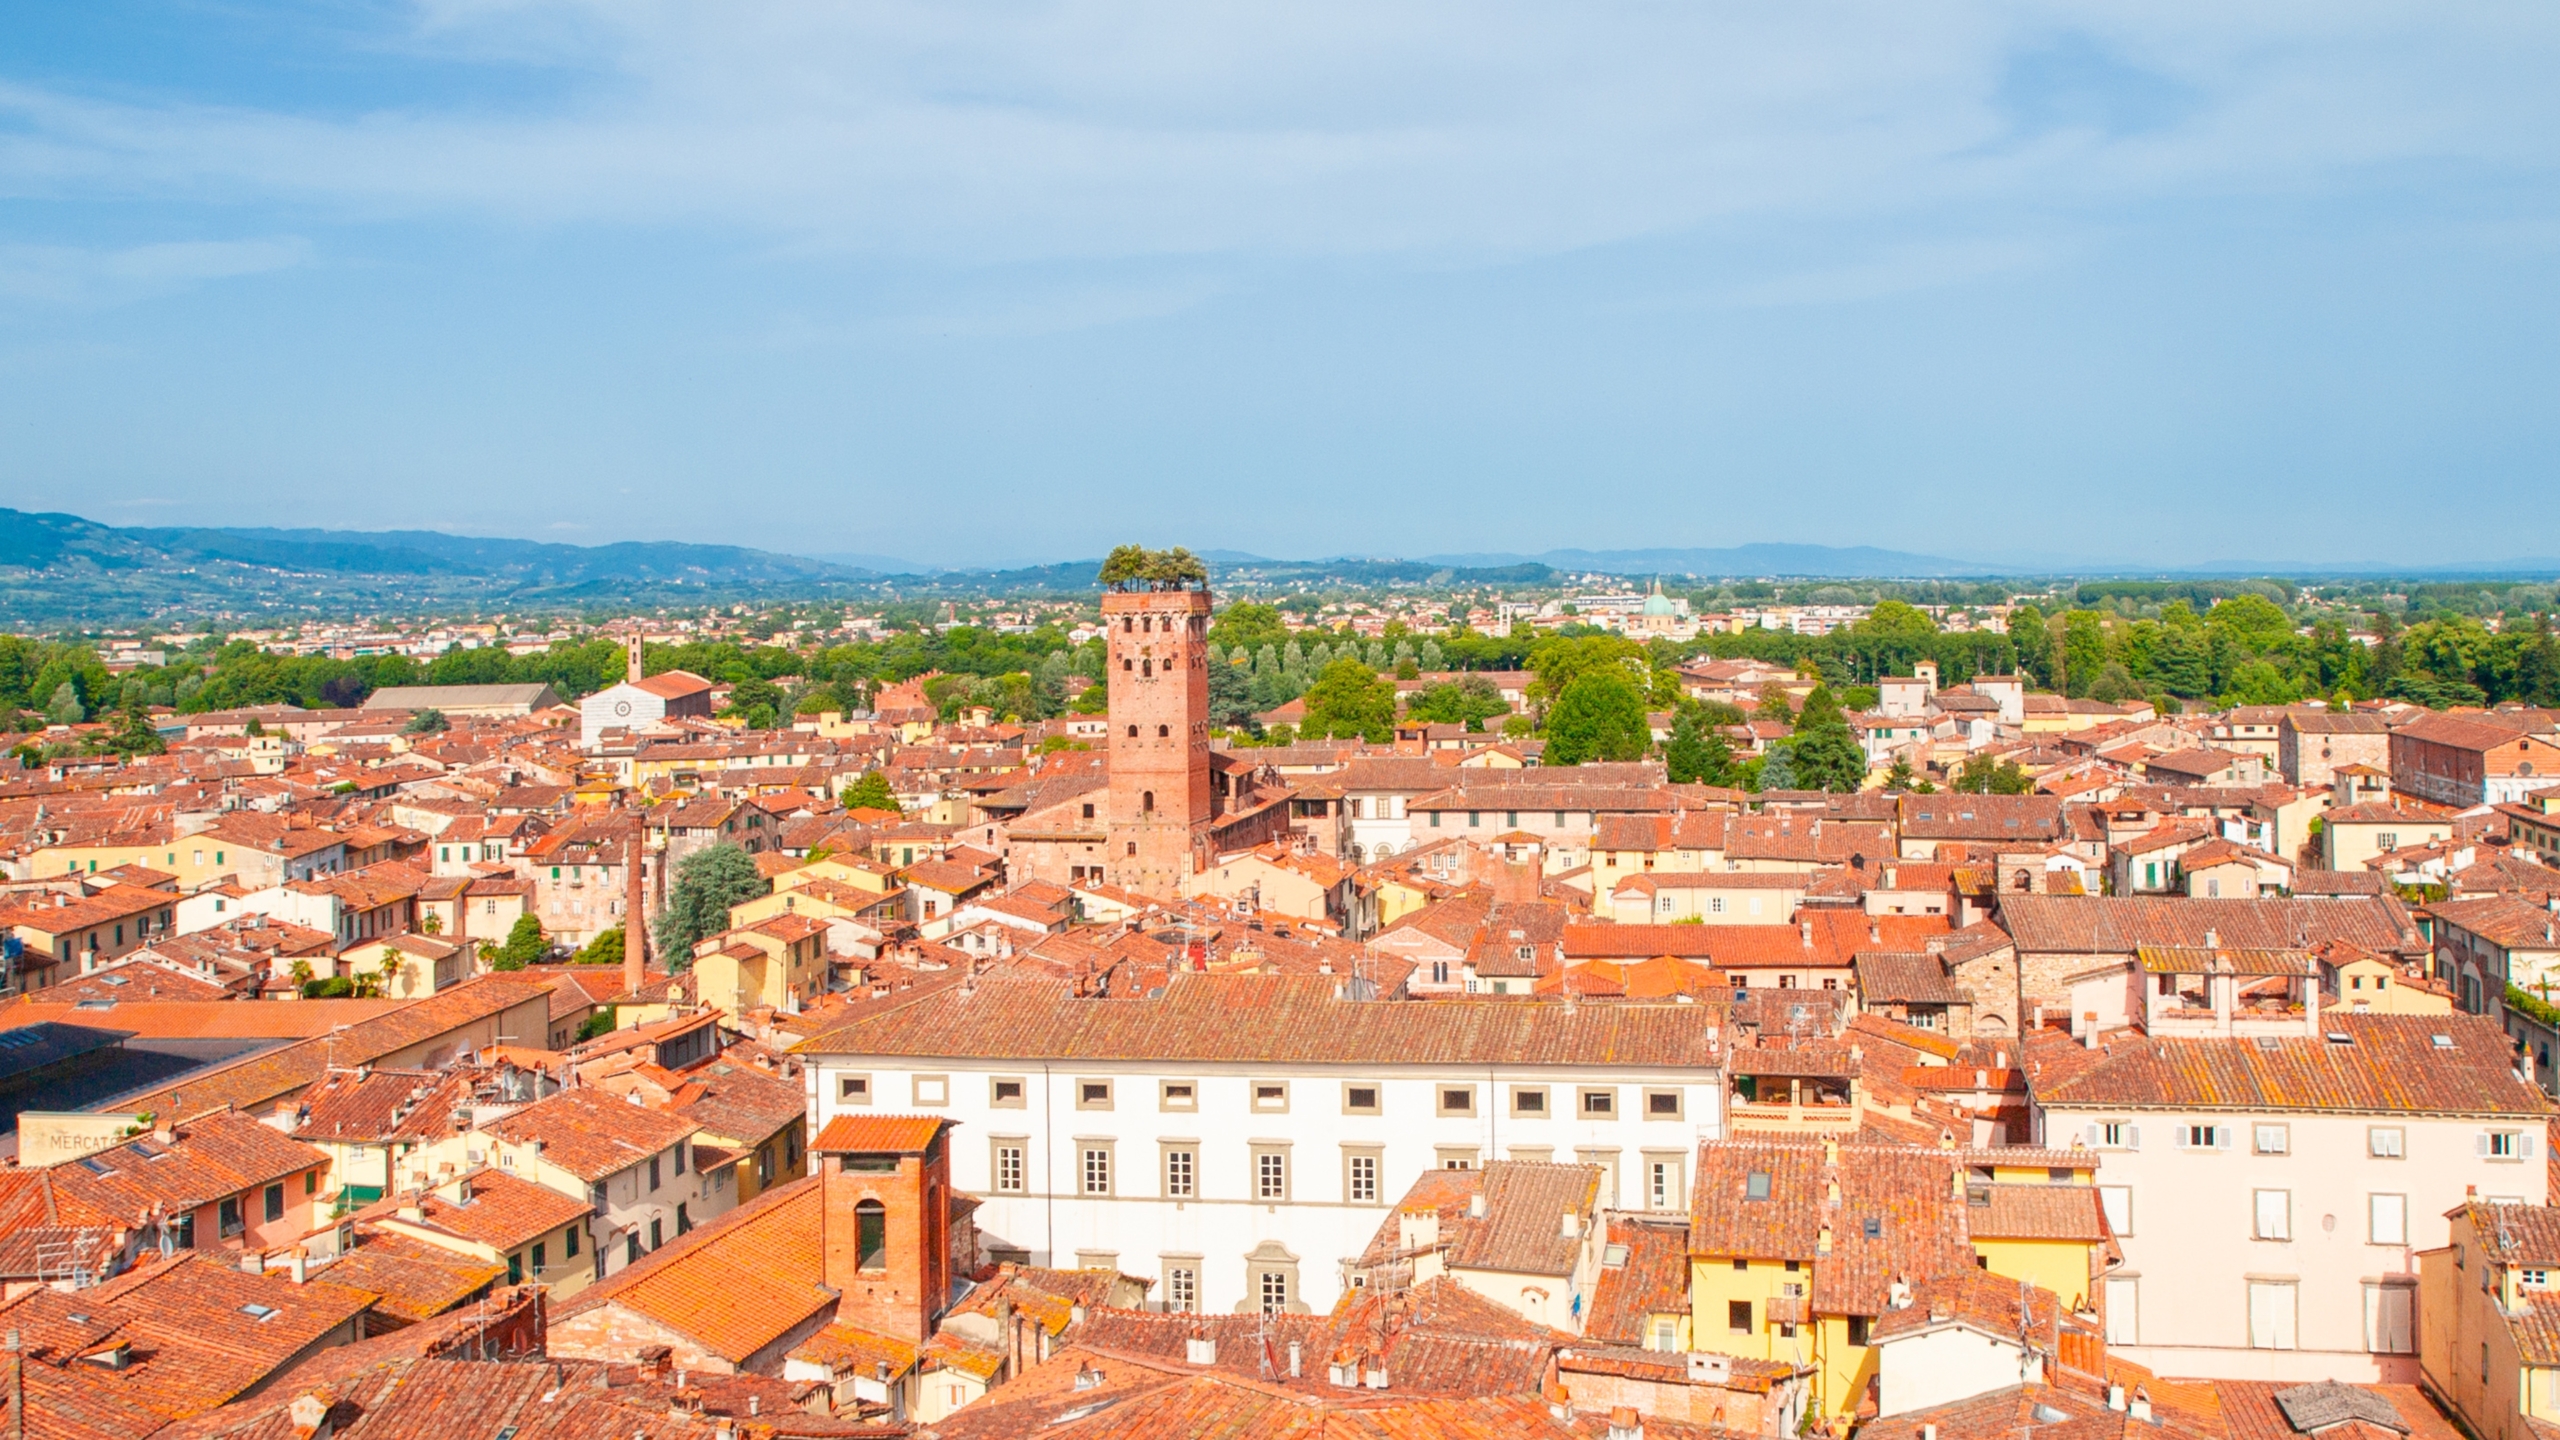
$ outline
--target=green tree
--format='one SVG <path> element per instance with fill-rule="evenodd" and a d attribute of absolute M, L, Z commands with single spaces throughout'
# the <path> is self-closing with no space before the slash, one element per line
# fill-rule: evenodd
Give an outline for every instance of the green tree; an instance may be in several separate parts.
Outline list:
<path fill-rule="evenodd" d="M 166 751 L 166 742 L 153 725 L 147 712 L 140 705 L 132 705 L 123 710 L 117 731 L 105 742 L 105 748 L 128 758 L 148 754 L 160 754 Z"/>
<path fill-rule="evenodd" d="M 2107 661 L 2089 688 L 2089 698 L 2108 703 L 2116 703 L 2139 696 L 2142 691 L 2125 665 L 2115 661 Z"/>
<path fill-rule="evenodd" d="M 549 943 L 537 918 L 530 913 L 517 917 L 505 941 L 485 952 L 492 970 L 517 971 L 541 960 L 549 951 Z"/>
<path fill-rule="evenodd" d="M 2010 795 L 2032 793 L 2033 781 L 2014 760 L 1994 760 L 1986 754 L 1977 754 L 1968 758 L 1959 769 L 1951 787 L 1960 792 Z"/>
<path fill-rule="evenodd" d="M 1242 728 L 1258 734 L 1261 727 L 1257 715 L 1261 707 L 1254 703 L 1254 680 L 1244 665 L 1212 662 L 1208 668 L 1209 722 L 1214 727 L 1222 729 Z"/>
<path fill-rule="evenodd" d="M 1395 685 L 1379 677 L 1374 668 L 1360 660 L 1346 656 L 1330 663 L 1304 695 L 1306 713 L 1301 735 L 1308 738 L 1358 738 L 1381 743 L 1393 739 L 1396 696 Z"/>
<path fill-rule="evenodd" d="M 2063 689 L 2072 697 L 2085 697 L 2100 675 L 2107 660 L 2107 636 L 2103 618 L 2097 611 L 2075 610 L 2065 614 L 2062 651 Z"/>
<path fill-rule="evenodd" d="M 737 845 L 723 842 L 695 851 L 679 863 L 666 905 L 658 919 L 655 941 L 671 972 L 689 969 L 695 943 L 727 928 L 729 907 L 767 892 L 770 886 L 758 871 L 753 858 Z"/>
<path fill-rule="evenodd" d="M 1908 757 L 1896 756 L 1881 787 L 1888 793 L 1930 793 L 1928 782 L 1919 779 Z"/>
<path fill-rule="evenodd" d="M 2226 636 L 2240 648 L 2253 655 L 2267 654 L 2295 637 L 2293 622 L 2277 604 L 2260 594 L 2241 594 L 2224 599 L 2215 604 L 2205 617 L 2207 631 Z"/>
<path fill-rule="evenodd" d="M 1641 758 L 1650 748 L 1651 740 L 1644 695 L 1620 667 L 1588 669 L 1566 685 L 1547 718 L 1544 764 L 1575 765 L 1590 761 L 1626 761 Z"/>
<path fill-rule="evenodd" d="M 60 725 L 74 725 L 84 722 L 87 712 L 72 681 L 64 680 L 53 689 L 44 708 L 47 720 Z"/>
<path fill-rule="evenodd" d="M 872 770 L 844 789 L 839 796 L 840 803 L 847 809 L 871 809 L 902 813 L 902 808 L 882 771 Z"/>
<path fill-rule="evenodd" d="M 1673 783 L 1694 783 L 1728 787 L 1734 784 L 1734 757 L 1727 741 L 1715 728 L 1702 724 L 1696 712 L 1684 708 L 1674 721 L 1673 734 L 1663 750 L 1668 777 Z"/>
<path fill-rule="evenodd" d="M 1531 653 L 1529 668 L 1536 674 L 1530 688 L 1530 699 L 1551 705 L 1557 703 L 1579 676 L 1602 670 L 1618 670 L 1632 683 L 1648 669 L 1643 649 L 1621 635 L 1597 634 L 1546 640 Z"/>
<path fill-rule="evenodd" d="M 625 952 L 625 931 L 620 925 L 599 934 L 572 956 L 572 963 L 584 965 L 619 965 L 623 963 Z"/>
<path fill-rule="evenodd" d="M 1510 713 L 1509 707 L 1492 681 L 1481 676 L 1467 675 L 1455 680 L 1436 683 L 1416 692 L 1407 705 L 1407 717 L 1430 724 L 1462 724 L 1470 731 L 1481 731 L 1487 722 Z"/>
<path fill-rule="evenodd" d="M 2560 642 L 2555 642 L 2549 612 L 2535 612 L 2532 639 L 2518 656 L 2514 686 L 2515 698 L 2537 706 L 2560 706 Z"/>
<path fill-rule="evenodd" d="M 2300 687 L 2266 659 L 2251 659 L 2233 670 L 2226 697 L 2234 705 L 2281 705 L 2293 703 L 2301 698 Z"/>
<path fill-rule="evenodd" d="M 2017 607 L 2010 616 L 2007 632 L 2015 647 L 2022 672 L 2029 678 L 2049 689 L 2055 688 L 2056 654 L 2047 618 L 2036 605 L 2026 604 Z"/>
<path fill-rule="evenodd" d="M 1796 787 L 1848 794 L 1862 787 L 1868 769 L 1864 752 L 1827 685 L 1817 685 L 1809 695 L 1799 715 L 1790 750 L 1790 766 Z"/>
<path fill-rule="evenodd" d="M 403 733 L 414 735 L 430 734 L 446 731 L 449 727 L 449 720 L 439 709 L 427 708 L 415 711 L 403 727 Z"/>

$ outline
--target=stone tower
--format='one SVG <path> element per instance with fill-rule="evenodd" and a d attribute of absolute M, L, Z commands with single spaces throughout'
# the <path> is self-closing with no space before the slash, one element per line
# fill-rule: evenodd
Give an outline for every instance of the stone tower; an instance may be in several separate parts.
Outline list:
<path fill-rule="evenodd" d="M 1205 587 L 1141 588 L 1105 592 L 1101 609 L 1108 632 L 1110 752 L 1109 837 L 1106 874 L 1111 884 L 1157 898 L 1174 898 L 1183 879 L 1195 871 L 1195 846 L 1212 818 L 1206 641 L 1212 597 Z"/>

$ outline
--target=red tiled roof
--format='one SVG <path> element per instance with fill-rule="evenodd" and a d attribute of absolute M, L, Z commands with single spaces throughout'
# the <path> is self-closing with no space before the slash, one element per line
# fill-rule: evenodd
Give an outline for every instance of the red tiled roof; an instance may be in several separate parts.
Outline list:
<path fill-rule="evenodd" d="M 885 1115 L 840 1115 L 829 1121 L 809 1147 L 816 1153 L 921 1153 L 929 1149 L 944 1129 L 954 1123 L 941 1117 Z"/>

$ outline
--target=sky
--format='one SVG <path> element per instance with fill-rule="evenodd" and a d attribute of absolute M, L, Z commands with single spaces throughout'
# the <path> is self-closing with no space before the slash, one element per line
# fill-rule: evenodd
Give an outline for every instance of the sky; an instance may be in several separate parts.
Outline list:
<path fill-rule="evenodd" d="M 672 538 L 959 565 L 1075 558 L 1130 540 L 1292 557 L 1815 542 L 2032 563 L 2448 562 L 2560 556 L 2560 12 L 2549 3 L 1643 3 L 832 0 L 828 3 L 85 0 L 0 9 L 0 504 L 131 525 L 414 527 L 585 543 Z"/>

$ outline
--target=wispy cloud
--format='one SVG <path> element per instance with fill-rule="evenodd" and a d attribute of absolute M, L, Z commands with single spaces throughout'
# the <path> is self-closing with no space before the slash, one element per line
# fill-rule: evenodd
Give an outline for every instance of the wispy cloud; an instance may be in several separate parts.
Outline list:
<path fill-rule="evenodd" d="M 184 241 L 101 249 L 62 246 L 0 245 L 0 298 L 66 305 L 91 305 L 121 303 L 213 281 L 289 269 L 307 262 L 313 250 L 305 240 L 294 237 L 230 241 Z"/>
<path fill-rule="evenodd" d="M 2431 160 L 2546 168 L 2560 157 L 2560 10 L 2298 3 L 2255 6 L 1814 3 L 1782 7 L 1322 1 L 1260 9 L 1142 0 L 1012 6 L 887 3 L 703 8 L 677 4 L 447 3 L 421 5 L 403 42 L 478 64 L 556 66 L 557 91 L 539 107 L 415 106 L 344 117 L 168 96 L 155 103 L 0 85 L 0 193 L 284 199 L 362 216 L 469 216 L 509 223 L 679 224 L 748 231 L 791 245 L 969 261 L 1124 255 L 1531 254 L 1624 240 L 1740 217 L 1882 214 L 1930 204 L 2084 203 L 2268 181 L 2299 185 L 2370 166 Z"/>

